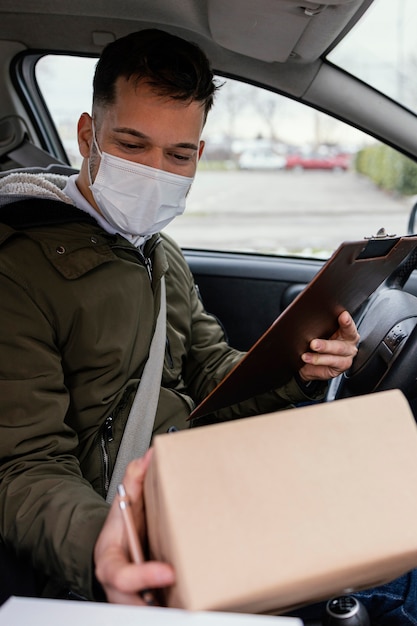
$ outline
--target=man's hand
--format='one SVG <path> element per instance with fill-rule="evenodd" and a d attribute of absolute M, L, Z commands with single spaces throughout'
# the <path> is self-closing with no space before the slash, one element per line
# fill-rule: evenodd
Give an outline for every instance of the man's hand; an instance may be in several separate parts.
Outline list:
<path fill-rule="evenodd" d="M 155 589 L 172 585 L 174 581 L 174 572 L 170 566 L 161 562 L 150 561 L 139 564 L 132 563 L 130 559 L 125 526 L 116 496 L 106 521 L 96 543 L 94 553 L 96 576 L 104 590 L 108 601 L 112 603 L 135 605 L 144 605 L 145 601 L 141 597 L 140 592 L 147 589 Z M 123 483 L 130 500 L 134 519 L 138 533 L 144 533 L 143 484 L 145 475 L 151 456 L 150 449 L 143 458 L 135 460 L 128 465 Z"/>
<path fill-rule="evenodd" d="M 351 367 L 353 359 L 357 353 L 357 345 L 359 341 L 359 335 L 354 322 L 350 315 L 347 311 L 343 311 L 338 318 L 339 328 L 328 340 L 320 339 L 313 339 L 310 343 L 310 348 L 311 352 L 307 352 L 302 355 L 302 359 L 305 364 L 299 371 L 300 376 L 304 381 L 319 380 L 328 380 L 336 377 Z"/>

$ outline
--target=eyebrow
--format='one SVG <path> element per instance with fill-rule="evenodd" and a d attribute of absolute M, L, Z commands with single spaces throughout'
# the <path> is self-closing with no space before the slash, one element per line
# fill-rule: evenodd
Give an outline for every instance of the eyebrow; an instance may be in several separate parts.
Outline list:
<path fill-rule="evenodd" d="M 149 137 L 143 133 L 137 130 L 125 127 L 117 127 L 112 130 L 117 133 L 122 133 L 129 134 L 141 139 L 149 140 Z M 187 142 L 179 142 L 181 143 L 172 144 L 171 147 L 174 148 L 179 148 L 188 149 L 196 151 L 198 150 L 198 146 L 196 144 Z"/>

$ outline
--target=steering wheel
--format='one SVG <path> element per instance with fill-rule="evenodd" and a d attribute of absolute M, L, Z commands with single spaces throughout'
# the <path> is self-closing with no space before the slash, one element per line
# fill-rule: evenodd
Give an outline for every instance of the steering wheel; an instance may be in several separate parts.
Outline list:
<path fill-rule="evenodd" d="M 417 266 L 417 249 L 414 249 L 407 257 L 374 293 L 354 316 L 360 336 L 358 352 L 350 369 L 330 383 L 325 401 L 361 395 L 394 388 L 400 389 L 411 403 L 417 399 L 417 297 L 403 290 L 403 288 L 412 272 Z"/>

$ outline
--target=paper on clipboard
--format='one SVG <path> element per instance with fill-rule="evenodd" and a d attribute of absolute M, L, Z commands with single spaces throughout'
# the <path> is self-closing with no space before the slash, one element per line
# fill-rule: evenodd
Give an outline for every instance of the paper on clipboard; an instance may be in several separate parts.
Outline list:
<path fill-rule="evenodd" d="M 217 386 L 191 413 L 190 419 L 194 419 L 277 388 L 286 383 L 302 366 L 301 355 L 306 351 L 311 340 L 315 338 L 328 338 L 337 330 L 337 316 L 344 310 L 354 313 L 376 289 L 417 246 L 417 236 L 366 239 L 359 241 L 342 243 L 308 285 L 278 317 L 241 360 Z"/>
<path fill-rule="evenodd" d="M 190 611 L 157 607 L 121 605 L 106 603 L 38 598 L 20 597 L 11 597 L 5 604 L 0 607 L 0 626 L 8 626 L 30 624 L 34 626 L 44 626 L 48 624 L 60 624 L 60 626 L 90 626 L 95 623 L 104 626 L 113 626 L 118 623 L 127 626 L 274 626 L 302 626 L 302 621 L 297 618 L 208 611 Z"/>

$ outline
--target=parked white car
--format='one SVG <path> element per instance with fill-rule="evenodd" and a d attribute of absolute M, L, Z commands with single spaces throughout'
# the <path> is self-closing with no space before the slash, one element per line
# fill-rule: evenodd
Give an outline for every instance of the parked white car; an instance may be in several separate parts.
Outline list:
<path fill-rule="evenodd" d="M 258 149 L 250 149 L 246 150 L 240 155 L 238 163 L 240 169 L 251 170 L 276 170 L 286 168 L 286 159 L 284 156 L 277 154 L 274 150 L 266 148 L 260 148 Z"/>

